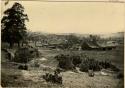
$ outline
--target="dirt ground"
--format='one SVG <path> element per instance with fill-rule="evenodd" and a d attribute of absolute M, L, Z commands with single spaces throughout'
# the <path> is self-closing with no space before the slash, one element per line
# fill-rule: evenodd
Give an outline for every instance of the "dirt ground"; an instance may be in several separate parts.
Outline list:
<path fill-rule="evenodd" d="M 41 48 L 39 48 L 40 53 L 41 52 L 43 57 L 38 58 L 34 58 L 33 61 L 29 62 L 30 65 L 29 70 L 19 70 L 17 69 L 17 65 L 6 60 L 5 59 L 5 52 L 2 52 L 2 63 L 1 61 L 2 66 L 1 73 L 2 85 L 5 87 L 17 87 L 42 88 L 123 88 L 123 80 L 119 79 L 116 78 L 113 74 L 111 75 L 105 76 L 100 74 L 100 72 L 95 72 L 95 76 L 93 77 L 89 77 L 87 73 L 83 72 L 80 72 L 80 71 L 76 73 L 71 71 L 62 72 L 61 74 L 63 79 L 63 84 L 61 85 L 49 83 L 48 83 L 41 77 L 47 72 L 49 72 L 53 74 L 53 71 L 56 67 L 58 63 L 54 57 L 55 56 L 61 53 L 71 53 L 70 51 L 58 50 L 53 50 Z M 124 57 L 123 59 L 124 54 L 121 49 L 119 50 L 120 49 L 113 51 L 77 51 L 73 51 L 73 53 L 80 53 L 88 55 L 93 57 L 94 58 L 102 60 L 105 59 L 109 59 L 118 67 L 122 70 L 123 70 L 124 62 L 123 64 L 124 59 Z M 36 62 L 36 60 L 41 64 L 40 67 L 33 67 L 32 65 L 35 60 Z M 44 58 L 44 59 L 41 58 L 45 57 Z"/>

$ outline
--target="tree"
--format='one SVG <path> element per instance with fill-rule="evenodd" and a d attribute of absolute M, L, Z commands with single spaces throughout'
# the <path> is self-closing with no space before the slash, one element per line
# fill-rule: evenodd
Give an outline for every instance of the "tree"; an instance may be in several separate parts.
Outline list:
<path fill-rule="evenodd" d="M 92 42 L 98 42 L 96 41 L 100 40 L 100 36 L 96 35 L 90 35 L 89 37 Z"/>
<path fill-rule="evenodd" d="M 73 35 L 67 35 L 66 37 L 67 43 L 66 41 L 67 47 L 71 48 L 69 47 L 71 47 L 75 44 L 79 44 L 80 42 L 80 40 L 77 36 Z"/>
<path fill-rule="evenodd" d="M 19 45 L 20 41 L 24 40 L 26 36 L 26 29 L 27 31 L 25 23 L 26 19 L 27 21 L 29 20 L 27 14 L 24 14 L 24 8 L 21 4 L 17 3 L 13 3 L 15 4 L 10 8 L 8 9 L 3 13 L 5 14 L 2 19 L 1 22 L 1 26 L 2 32 L 1 30 L 2 35 L 1 38 L 2 36 L 2 41 L 5 42 L 9 43 L 11 48 L 13 47 L 14 43 L 18 43 L 19 46 L 20 44 Z"/>

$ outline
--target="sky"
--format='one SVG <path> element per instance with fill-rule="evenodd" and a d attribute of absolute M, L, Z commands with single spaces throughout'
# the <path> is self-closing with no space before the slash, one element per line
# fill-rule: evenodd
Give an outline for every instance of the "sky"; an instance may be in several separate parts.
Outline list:
<path fill-rule="evenodd" d="M 26 22 L 27 28 L 29 30 L 34 32 L 38 32 L 57 33 L 75 33 L 86 34 L 90 33 L 97 34 L 103 34 L 119 32 L 125 30 L 125 5 L 122 3 L 113 3 L 95 2 L 51 2 L 33 1 L 16 1 L 23 5 L 25 9 L 25 14 L 26 12 L 29 18 L 29 22 Z M 11 1 L 5 6 L 4 2 L 2 0 L 1 7 L 2 5 L 1 13 L 3 17 L 3 11 L 5 11 L 5 9 L 9 8 L 13 5 L 14 1 Z"/>

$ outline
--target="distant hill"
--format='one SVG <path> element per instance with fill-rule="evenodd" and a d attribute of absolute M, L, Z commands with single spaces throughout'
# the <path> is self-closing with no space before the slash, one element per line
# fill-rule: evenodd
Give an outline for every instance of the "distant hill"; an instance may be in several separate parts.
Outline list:
<path fill-rule="evenodd" d="M 39 36 L 41 35 L 46 36 L 52 36 L 50 37 L 59 36 L 72 35 L 74 35 L 78 37 L 87 37 L 91 34 L 85 34 L 71 33 L 57 33 L 53 34 L 55 33 L 51 34 L 53 33 L 48 33 L 44 32 L 46 33 L 42 32 L 29 32 L 30 35 Z M 124 32 L 119 32 L 115 33 L 103 34 L 95 34 L 93 35 L 98 35 L 102 38 L 124 38 Z"/>
<path fill-rule="evenodd" d="M 118 33 L 113 33 L 101 35 L 101 38 L 111 38 L 109 37 L 114 38 L 124 38 L 124 32 L 116 32 Z"/>

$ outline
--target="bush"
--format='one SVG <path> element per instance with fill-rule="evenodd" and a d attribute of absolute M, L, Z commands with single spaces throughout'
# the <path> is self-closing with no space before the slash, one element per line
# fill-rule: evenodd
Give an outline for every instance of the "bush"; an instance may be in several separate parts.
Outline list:
<path fill-rule="evenodd" d="M 86 59 L 83 59 L 81 64 L 80 65 L 80 70 L 84 72 L 88 72 L 88 70 L 99 71 L 100 71 L 101 68 L 98 61 L 94 59 L 84 58 Z"/>
<path fill-rule="evenodd" d="M 117 78 L 119 79 L 124 78 L 124 73 L 120 72 L 117 74 Z"/>
<path fill-rule="evenodd" d="M 95 59 L 87 57 L 88 58 L 82 59 L 82 63 L 80 65 L 80 70 L 84 72 L 87 72 L 88 70 L 99 71 L 102 69 L 104 69 L 111 68 L 112 70 L 117 72 L 120 71 L 118 68 L 109 61 L 107 60 L 103 61 L 99 61 Z"/>
<path fill-rule="evenodd" d="M 30 61 L 31 59 L 32 61 L 32 58 L 40 56 L 39 55 L 39 53 L 37 49 L 31 48 L 19 48 L 15 53 L 14 61 L 17 62 L 22 63 L 26 63 Z"/>
<path fill-rule="evenodd" d="M 113 71 L 118 72 L 121 70 L 114 65 L 112 63 L 110 67 Z"/>
<path fill-rule="evenodd" d="M 34 67 L 40 67 L 40 64 L 36 62 L 34 63 Z"/>
<path fill-rule="evenodd" d="M 58 66 L 61 68 L 65 69 L 66 70 L 73 70 L 76 68 L 74 67 L 79 67 L 80 69 L 80 71 L 87 72 L 89 71 L 87 70 L 100 71 L 101 69 L 105 69 L 110 68 L 114 71 L 117 71 L 118 73 L 119 70 L 115 65 L 111 64 L 112 63 L 108 60 L 106 60 L 100 61 L 93 58 L 91 58 L 85 55 L 84 56 L 80 55 L 72 54 L 61 54 L 59 55 L 58 55 L 55 57 L 59 62 Z"/>
<path fill-rule="evenodd" d="M 78 67 L 79 65 L 82 61 L 81 57 L 78 55 L 74 55 L 70 57 L 73 58 L 73 62 L 72 63 L 76 66 Z"/>
<path fill-rule="evenodd" d="M 59 64 L 58 65 L 59 67 L 64 69 L 67 70 L 73 70 L 74 68 L 74 66 L 72 62 L 72 57 L 71 59 L 69 55 L 62 55 L 62 56 L 59 60 Z"/>
<path fill-rule="evenodd" d="M 54 74 L 54 75 L 49 73 L 45 73 L 47 74 L 43 75 L 43 79 L 44 79 L 48 82 L 57 83 L 58 84 L 62 84 L 62 77 L 60 76 L 57 75 L 59 74 Z"/>
<path fill-rule="evenodd" d="M 18 69 L 23 70 L 28 70 L 28 66 L 26 65 L 20 65 L 19 64 Z"/>
<path fill-rule="evenodd" d="M 72 55 L 66 54 L 67 55 L 61 54 L 59 55 L 58 55 L 55 57 L 59 62 L 58 66 L 61 68 L 65 69 L 66 70 L 74 70 L 76 66 L 78 66 L 81 62 L 82 61 L 80 57 L 81 56 L 76 55 Z"/>

